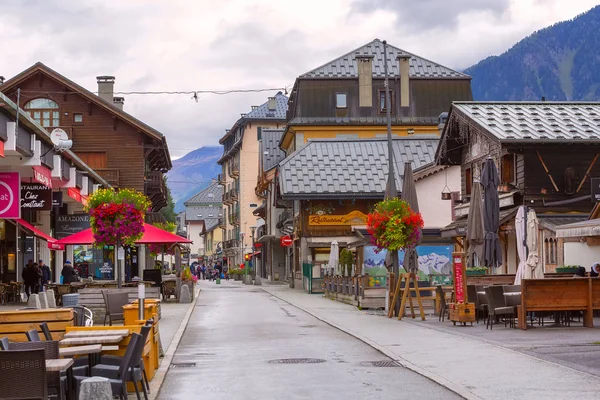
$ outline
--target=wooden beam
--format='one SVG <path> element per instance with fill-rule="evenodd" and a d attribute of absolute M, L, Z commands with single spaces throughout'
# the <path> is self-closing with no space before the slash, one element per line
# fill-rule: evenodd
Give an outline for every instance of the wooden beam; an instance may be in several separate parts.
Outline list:
<path fill-rule="evenodd" d="M 593 167 L 597 160 L 600 155 L 598 152 L 590 164 L 585 174 L 578 187 L 576 191 L 577 194 L 583 186 L 589 175 Z"/>
<path fill-rule="evenodd" d="M 113 114 L 112 118 L 113 122 L 113 130 L 117 130 L 118 119 Z"/>
<path fill-rule="evenodd" d="M 90 101 L 87 102 L 88 108 L 88 115 L 91 116 L 92 114 L 92 102 Z"/>

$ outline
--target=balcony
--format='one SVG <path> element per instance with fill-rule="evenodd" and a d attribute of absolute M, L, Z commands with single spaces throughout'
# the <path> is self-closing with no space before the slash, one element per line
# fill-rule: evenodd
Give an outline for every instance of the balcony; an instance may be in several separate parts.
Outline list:
<path fill-rule="evenodd" d="M 239 240 L 235 239 L 231 239 L 224 242 L 223 243 L 223 248 L 226 249 L 232 249 L 239 248 Z"/>
<path fill-rule="evenodd" d="M 238 193 L 237 189 L 232 189 L 229 191 L 229 195 L 232 202 L 237 202 L 238 200 Z"/>
<path fill-rule="evenodd" d="M 239 177 L 239 163 L 236 162 L 232 160 L 233 161 L 229 161 L 228 164 L 229 175 L 231 178 L 235 178 Z"/>
<path fill-rule="evenodd" d="M 238 213 L 234 213 L 230 215 L 229 216 L 229 224 L 239 226 L 240 224 L 240 218 L 239 211 Z"/>
<path fill-rule="evenodd" d="M 222 196 L 222 200 L 223 204 L 227 204 L 225 205 L 231 204 L 231 200 L 229 192 L 224 192 Z"/>
<path fill-rule="evenodd" d="M 217 227 L 217 228 L 226 229 L 225 219 L 223 218 L 218 218 Z"/>
<path fill-rule="evenodd" d="M 145 222 L 151 224 L 159 223 L 164 224 L 167 222 L 165 218 L 162 213 L 158 212 L 147 212 L 145 215 Z"/>
<path fill-rule="evenodd" d="M 144 185 L 145 193 L 149 198 L 152 202 L 152 211 L 158 211 L 162 208 L 167 205 L 167 195 L 168 191 L 162 173 L 158 171 L 153 171 L 148 174 L 145 179 Z"/>
<path fill-rule="evenodd" d="M 221 173 L 222 174 L 218 174 L 217 179 L 217 183 L 224 186 L 226 183 L 226 179 L 225 175 Z"/>

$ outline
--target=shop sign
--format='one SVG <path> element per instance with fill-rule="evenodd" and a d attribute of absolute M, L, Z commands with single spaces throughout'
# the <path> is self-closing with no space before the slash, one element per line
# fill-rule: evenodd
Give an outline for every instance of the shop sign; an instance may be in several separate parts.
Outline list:
<path fill-rule="evenodd" d="M 90 228 L 90 220 L 88 214 L 74 214 L 72 215 L 57 215 L 55 221 L 55 233 L 54 237 L 57 239 L 61 239 L 84 230 Z"/>
<path fill-rule="evenodd" d="M 0 218 L 7 219 L 18 219 L 21 217 L 20 212 L 21 209 L 20 204 L 20 177 L 18 172 L 4 172 L 0 174 Z"/>
<path fill-rule="evenodd" d="M 52 206 L 52 191 L 46 186 L 42 184 L 31 184 L 23 183 L 21 187 L 21 208 L 29 210 L 51 210 Z"/>
<path fill-rule="evenodd" d="M 466 299 L 466 289 L 465 291 L 466 283 L 464 265 L 463 261 L 464 259 L 464 253 L 453 253 L 452 257 L 453 261 L 453 273 L 454 283 L 455 303 L 464 303 Z"/>
<path fill-rule="evenodd" d="M 51 189 L 52 187 L 52 183 L 51 172 L 48 168 L 41 166 L 33 166 L 33 180 Z"/>
<path fill-rule="evenodd" d="M 63 203 L 63 193 L 61 192 L 53 192 L 52 195 L 52 206 L 55 207 L 62 207 Z"/>
<path fill-rule="evenodd" d="M 353 211 L 345 215 L 309 215 L 309 220 L 308 218 L 309 225 L 316 226 L 342 226 L 363 225 L 367 225 L 367 215 L 359 211 Z"/>
<path fill-rule="evenodd" d="M 82 201 L 82 197 L 79 189 L 77 188 L 68 188 L 68 196 L 81 203 Z"/>

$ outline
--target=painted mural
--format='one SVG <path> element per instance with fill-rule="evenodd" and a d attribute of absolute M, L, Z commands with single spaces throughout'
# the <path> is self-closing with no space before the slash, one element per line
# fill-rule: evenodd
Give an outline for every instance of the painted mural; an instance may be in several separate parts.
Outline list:
<path fill-rule="evenodd" d="M 419 280 L 428 280 L 429 275 L 450 275 L 451 271 L 451 265 L 452 245 L 421 245 L 416 247 L 419 261 Z M 372 246 L 364 246 L 364 256 L 363 273 L 370 275 L 369 284 L 370 287 L 374 287 L 385 286 L 385 279 L 387 271 L 385 267 L 386 250 L 375 254 L 376 247 Z M 399 256 L 401 272 L 405 272 L 402 267 L 404 256 L 404 252 L 400 250 Z M 370 284 L 373 280 L 373 285 Z"/>

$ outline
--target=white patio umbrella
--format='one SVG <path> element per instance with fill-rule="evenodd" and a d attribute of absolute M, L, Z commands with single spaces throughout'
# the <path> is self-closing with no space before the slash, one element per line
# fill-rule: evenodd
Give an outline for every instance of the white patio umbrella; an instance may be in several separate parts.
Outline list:
<path fill-rule="evenodd" d="M 521 279 L 528 278 L 526 270 L 528 269 L 527 265 L 527 261 L 526 234 L 526 223 L 525 219 L 526 217 L 525 210 L 525 206 L 520 206 L 517 213 L 515 220 L 516 241 L 517 241 L 516 245 L 519 258 L 519 263 L 514 282 L 515 285 L 520 285 Z"/>
<path fill-rule="evenodd" d="M 534 210 L 530 209 L 527 215 L 527 245 L 529 252 L 527 260 L 527 275 L 534 279 L 540 279 L 544 278 L 544 273 L 541 265 L 539 265 L 539 258 L 538 249 L 539 245 L 538 240 L 538 228 L 539 222 L 536 214 Z"/>
<path fill-rule="evenodd" d="M 337 274 L 338 272 L 339 258 L 339 249 L 338 242 L 334 240 L 331 244 L 330 251 L 328 266 L 333 274 Z"/>

